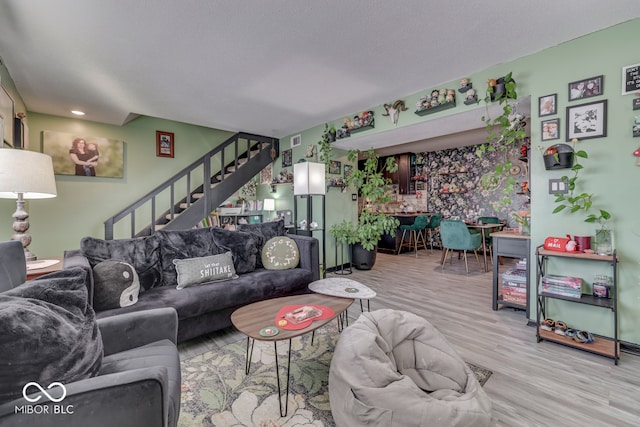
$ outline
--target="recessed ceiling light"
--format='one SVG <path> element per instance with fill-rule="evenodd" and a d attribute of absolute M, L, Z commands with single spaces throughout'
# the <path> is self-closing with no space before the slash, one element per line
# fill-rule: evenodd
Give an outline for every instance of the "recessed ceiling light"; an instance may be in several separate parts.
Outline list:
<path fill-rule="evenodd" d="M 86 114 L 82 111 L 76 110 L 71 110 L 72 114 L 80 116 L 82 116 Z"/>

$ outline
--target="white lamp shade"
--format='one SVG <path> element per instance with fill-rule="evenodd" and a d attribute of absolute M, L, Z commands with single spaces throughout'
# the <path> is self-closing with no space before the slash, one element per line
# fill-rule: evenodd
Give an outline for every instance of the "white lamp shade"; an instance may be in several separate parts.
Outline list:
<path fill-rule="evenodd" d="M 326 191 L 325 174 L 325 165 L 321 163 L 307 162 L 303 162 L 294 164 L 294 195 L 324 195 Z"/>
<path fill-rule="evenodd" d="M 263 210 L 268 211 L 274 211 L 275 209 L 275 200 L 273 199 L 264 199 L 263 204 Z"/>
<path fill-rule="evenodd" d="M 24 199 L 35 199 L 56 197 L 57 193 L 52 160 L 50 156 L 41 153 L 25 150 L 4 148 L 0 150 L 0 198 L 18 199 L 18 193 L 22 193 Z"/>

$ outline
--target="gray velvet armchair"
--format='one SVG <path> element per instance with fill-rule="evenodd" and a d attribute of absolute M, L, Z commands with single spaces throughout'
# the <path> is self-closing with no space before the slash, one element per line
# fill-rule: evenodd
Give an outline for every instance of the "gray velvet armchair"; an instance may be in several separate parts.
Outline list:
<path fill-rule="evenodd" d="M 51 396 L 32 387 L 27 394 L 30 401 L 23 397 L 8 401 L 0 401 L 0 426 L 93 426 L 151 426 L 176 426 L 179 414 L 181 387 L 180 362 L 176 345 L 178 320 L 176 311 L 172 308 L 160 308 L 108 317 L 97 321 L 103 345 L 104 355 L 97 375 L 65 384 L 66 394 L 61 402 L 56 400 L 62 396 Z M 24 255 L 20 256 L 23 247 L 18 242 L 0 242 L 0 296 L 19 291 L 21 287 L 30 286 L 31 282 L 23 284 L 25 276 Z M 1 375 L 11 375 L 11 369 L 1 365 L 7 362 L 0 356 Z M 40 399 L 33 404 L 40 394 Z"/>

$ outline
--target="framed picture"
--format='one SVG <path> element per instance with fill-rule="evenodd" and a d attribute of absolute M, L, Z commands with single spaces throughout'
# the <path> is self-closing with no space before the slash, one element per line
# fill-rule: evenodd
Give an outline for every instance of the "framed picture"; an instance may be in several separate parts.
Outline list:
<path fill-rule="evenodd" d="M 350 176 L 353 169 L 353 166 L 351 165 L 345 164 L 343 170 L 344 177 L 345 179 L 349 177 Z"/>
<path fill-rule="evenodd" d="M 607 99 L 601 101 L 567 107 L 566 112 L 566 141 L 570 141 L 574 138 L 583 139 L 597 138 L 606 136 L 607 124 Z"/>
<path fill-rule="evenodd" d="M 570 83 L 568 84 L 569 101 L 572 101 L 602 95 L 603 93 L 603 77 L 602 75 Z"/>
<path fill-rule="evenodd" d="M 339 161 L 332 160 L 330 161 L 329 170 L 329 174 L 341 174 L 341 162 Z"/>
<path fill-rule="evenodd" d="M 60 175 L 69 175 L 93 177 L 123 178 L 124 168 L 124 142 L 121 140 L 52 131 L 44 130 L 43 135 L 43 153 L 50 155 L 53 163 L 54 173 Z"/>
<path fill-rule="evenodd" d="M 282 151 L 282 167 L 287 167 L 292 166 L 292 150 L 291 149 Z"/>
<path fill-rule="evenodd" d="M 174 158 L 174 133 L 161 131 L 156 131 L 156 157 L 165 157 Z"/>
<path fill-rule="evenodd" d="M 299 133 L 298 135 L 292 136 L 290 140 L 291 144 L 291 148 L 293 148 L 301 145 L 301 136 Z"/>
<path fill-rule="evenodd" d="M 560 122 L 560 118 L 546 120 L 541 122 L 541 140 L 544 141 L 552 140 L 560 138 L 559 134 Z"/>
<path fill-rule="evenodd" d="M 3 128 L 2 136 L 4 143 L 13 147 L 14 143 L 13 131 L 14 125 L 14 101 L 4 87 L 0 85 L 0 122 L 1 120 L 0 128 Z"/>
<path fill-rule="evenodd" d="M 539 97 L 539 117 L 557 114 L 557 94 L 548 95 Z"/>
<path fill-rule="evenodd" d="M 622 95 L 626 95 L 634 93 L 640 91 L 640 64 L 633 64 L 635 65 L 626 66 L 622 68 Z"/>

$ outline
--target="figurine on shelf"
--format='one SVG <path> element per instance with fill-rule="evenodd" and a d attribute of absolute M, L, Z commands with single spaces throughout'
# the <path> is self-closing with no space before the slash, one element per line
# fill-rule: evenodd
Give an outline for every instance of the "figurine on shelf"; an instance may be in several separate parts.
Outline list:
<path fill-rule="evenodd" d="M 302 230 L 306 230 L 307 226 L 307 222 L 304 218 L 299 224 L 299 228 Z"/>
<path fill-rule="evenodd" d="M 477 97 L 476 93 L 474 89 L 468 89 L 470 90 L 466 91 L 466 97 L 464 103 L 466 105 L 470 105 L 476 103 L 477 103 Z"/>
<path fill-rule="evenodd" d="M 472 84 L 467 77 L 460 80 L 460 86 L 458 90 L 460 93 L 464 93 L 471 89 L 472 89 Z"/>

